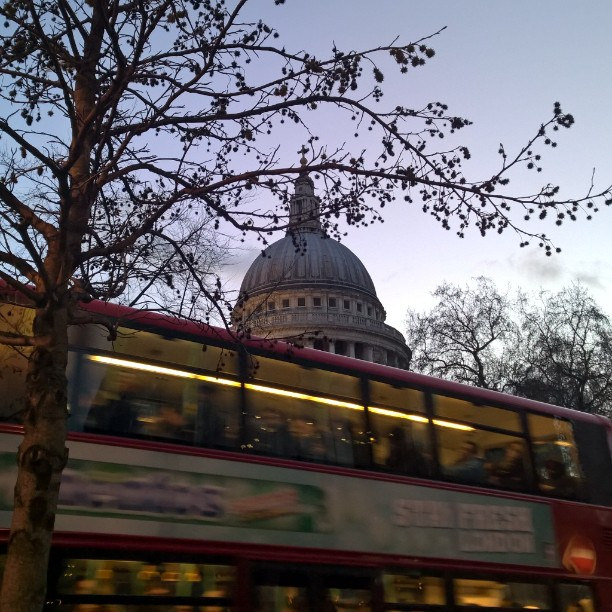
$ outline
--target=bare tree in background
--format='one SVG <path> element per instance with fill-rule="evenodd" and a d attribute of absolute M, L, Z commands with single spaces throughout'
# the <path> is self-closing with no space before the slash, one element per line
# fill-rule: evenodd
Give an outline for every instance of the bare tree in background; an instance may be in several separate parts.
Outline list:
<path fill-rule="evenodd" d="M 515 393 L 543 401 L 587 412 L 612 416 L 612 326 L 609 318 L 600 308 L 585 288 L 579 284 L 575 284 L 555 294 L 543 291 L 536 302 L 522 300 L 520 313 L 522 341 L 520 345 L 520 355 L 511 384 Z"/>
<path fill-rule="evenodd" d="M 472 286 L 460 287 L 447 283 L 440 284 L 432 295 L 438 302 L 429 312 L 419 313 L 409 310 L 407 316 L 407 342 L 413 352 L 411 368 L 419 372 L 489 389 L 504 390 L 507 379 L 507 361 L 506 350 L 516 336 L 516 326 L 512 319 L 512 302 L 508 295 L 500 293 L 492 281 L 480 276 Z"/>
<path fill-rule="evenodd" d="M 359 52 L 333 48 L 325 58 L 286 49 L 277 32 L 261 21 L 250 23 L 241 16 L 247 1 L 179 0 L 7 0 L 0 9 L 4 22 L 0 48 L 0 96 L 2 100 L 0 180 L 0 278 L 29 301 L 35 310 L 31 334 L 4 332 L 0 344 L 29 348 L 27 385 L 13 519 L 1 599 L 2 611 L 40 610 L 44 599 L 47 563 L 62 468 L 66 463 L 67 326 L 92 321 L 77 308 L 80 301 L 92 298 L 123 299 L 135 304 L 165 303 L 159 297 L 186 281 L 191 296 L 223 315 L 228 311 L 220 285 L 202 264 L 198 233 L 211 229 L 215 236 L 256 232 L 265 243 L 270 231 L 287 228 L 287 186 L 302 169 L 279 163 L 278 144 L 286 133 L 307 143 L 307 170 L 320 177 L 324 193 L 321 217 L 326 232 L 335 235 L 339 216 L 354 226 L 378 220 L 381 207 L 397 199 L 418 206 L 462 237 L 471 226 L 482 234 L 515 230 L 523 246 L 534 239 L 548 255 L 554 249 L 547 237 L 524 222 L 531 217 L 575 218 L 611 201 L 609 188 L 580 199 L 562 200 L 557 186 L 548 185 L 526 197 L 507 190 L 510 175 L 518 168 L 540 170 L 540 147 L 554 146 L 556 131 L 571 126 L 574 118 L 555 103 L 552 116 L 514 155 L 500 147 L 500 167 L 494 175 L 475 179 L 464 176 L 461 164 L 472 155 L 464 146 L 439 147 L 440 139 L 469 125 L 467 120 L 450 114 L 445 104 L 435 101 L 420 109 L 385 101 L 381 84 L 392 69 L 403 78 L 435 55 L 428 38 L 410 43 L 394 43 Z M 320 116 L 338 126 L 349 125 L 346 137 L 356 143 L 352 151 L 321 147 L 315 128 Z M 362 151 L 353 136 L 373 132 L 379 145 Z"/>
<path fill-rule="evenodd" d="M 433 294 L 439 302 L 427 313 L 407 312 L 407 339 L 413 351 L 412 368 L 416 371 L 486 388 L 503 391 L 537 400 L 596 414 L 612 415 L 612 327 L 610 320 L 583 286 L 575 284 L 557 293 L 542 292 L 535 298 L 520 293 L 515 297 L 500 293 L 492 281 L 481 277 L 472 285 L 461 288 L 446 283 L 439 286 Z"/>

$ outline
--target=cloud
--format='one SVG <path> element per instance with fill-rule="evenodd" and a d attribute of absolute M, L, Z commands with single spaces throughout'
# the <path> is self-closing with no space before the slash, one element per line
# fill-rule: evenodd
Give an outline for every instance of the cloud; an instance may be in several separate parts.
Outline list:
<path fill-rule="evenodd" d="M 568 273 L 559 255 L 554 255 L 550 257 L 546 257 L 542 250 L 534 250 L 526 251 L 517 257 L 511 257 L 509 263 L 527 282 L 535 284 L 540 284 L 558 283 Z"/>
<path fill-rule="evenodd" d="M 593 289 L 605 289 L 605 285 L 601 278 L 599 274 L 581 271 L 573 274 L 575 280 Z"/>
<path fill-rule="evenodd" d="M 605 292 L 609 285 L 607 267 L 601 260 L 576 260 L 569 264 L 562 256 L 554 255 L 546 258 L 540 251 L 533 251 L 524 253 L 515 258 L 511 258 L 510 263 L 528 284 L 539 284 L 556 290 L 568 285 L 572 282 L 579 282 L 591 289 Z"/>

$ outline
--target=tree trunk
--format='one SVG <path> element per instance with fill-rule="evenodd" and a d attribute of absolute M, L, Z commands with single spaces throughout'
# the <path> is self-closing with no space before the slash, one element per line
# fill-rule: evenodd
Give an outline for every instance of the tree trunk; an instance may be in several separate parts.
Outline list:
<path fill-rule="evenodd" d="M 47 568 L 60 484 L 61 473 L 67 459 L 66 436 L 67 392 L 66 368 L 68 351 L 67 334 L 67 312 L 64 306 L 51 303 L 45 309 L 37 310 L 34 321 L 34 332 L 37 337 L 49 339 L 44 345 L 35 347 L 29 361 L 26 382 L 26 409 L 24 421 L 24 435 L 17 454 L 18 474 L 14 495 L 14 508 L 0 603 L 0 611 L 5 612 L 40 612 L 45 602 Z"/>

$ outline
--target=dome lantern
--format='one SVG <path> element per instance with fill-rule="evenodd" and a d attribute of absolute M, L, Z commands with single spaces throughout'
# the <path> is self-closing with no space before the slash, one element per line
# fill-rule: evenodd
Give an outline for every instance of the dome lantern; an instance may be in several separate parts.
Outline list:
<path fill-rule="evenodd" d="M 290 202 L 290 209 L 289 226 L 287 230 L 287 234 L 293 233 L 297 230 L 302 231 L 321 231 L 320 214 L 320 199 L 314 195 L 314 185 L 312 181 L 305 172 L 302 172 L 296 181 L 294 193 L 291 197 Z"/>
<path fill-rule="evenodd" d="M 302 147 L 301 152 L 303 155 L 300 161 L 302 169 L 295 183 L 294 192 L 290 200 L 290 207 L 289 226 L 287 230 L 287 234 L 293 233 L 297 230 L 314 231 L 321 231 L 320 214 L 320 199 L 314 194 L 314 184 L 305 167 L 307 162 L 304 156 L 306 147 Z"/>

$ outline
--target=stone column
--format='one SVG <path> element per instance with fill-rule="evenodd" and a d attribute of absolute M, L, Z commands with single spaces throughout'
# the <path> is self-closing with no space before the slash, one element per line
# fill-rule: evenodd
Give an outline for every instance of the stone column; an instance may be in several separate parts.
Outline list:
<path fill-rule="evenodd" d="M 352 341 L 346 341 L 347 351 L 347 356 L 350 357 L 355 357 L 355 343 Z"/>
<path fill-rule="evenodd" d="M 333 340 L 329 340 L 328 343 L 328 352 L 333 353 L 335 353 L 335 344 Z"/>
<path fill-rule="evenodd" d="M 372 346 L 368 344 L 364 344 L 363 347 L 363 356 L 364 360 L 371 362 L 373 362 L 373 348 Z"/>

